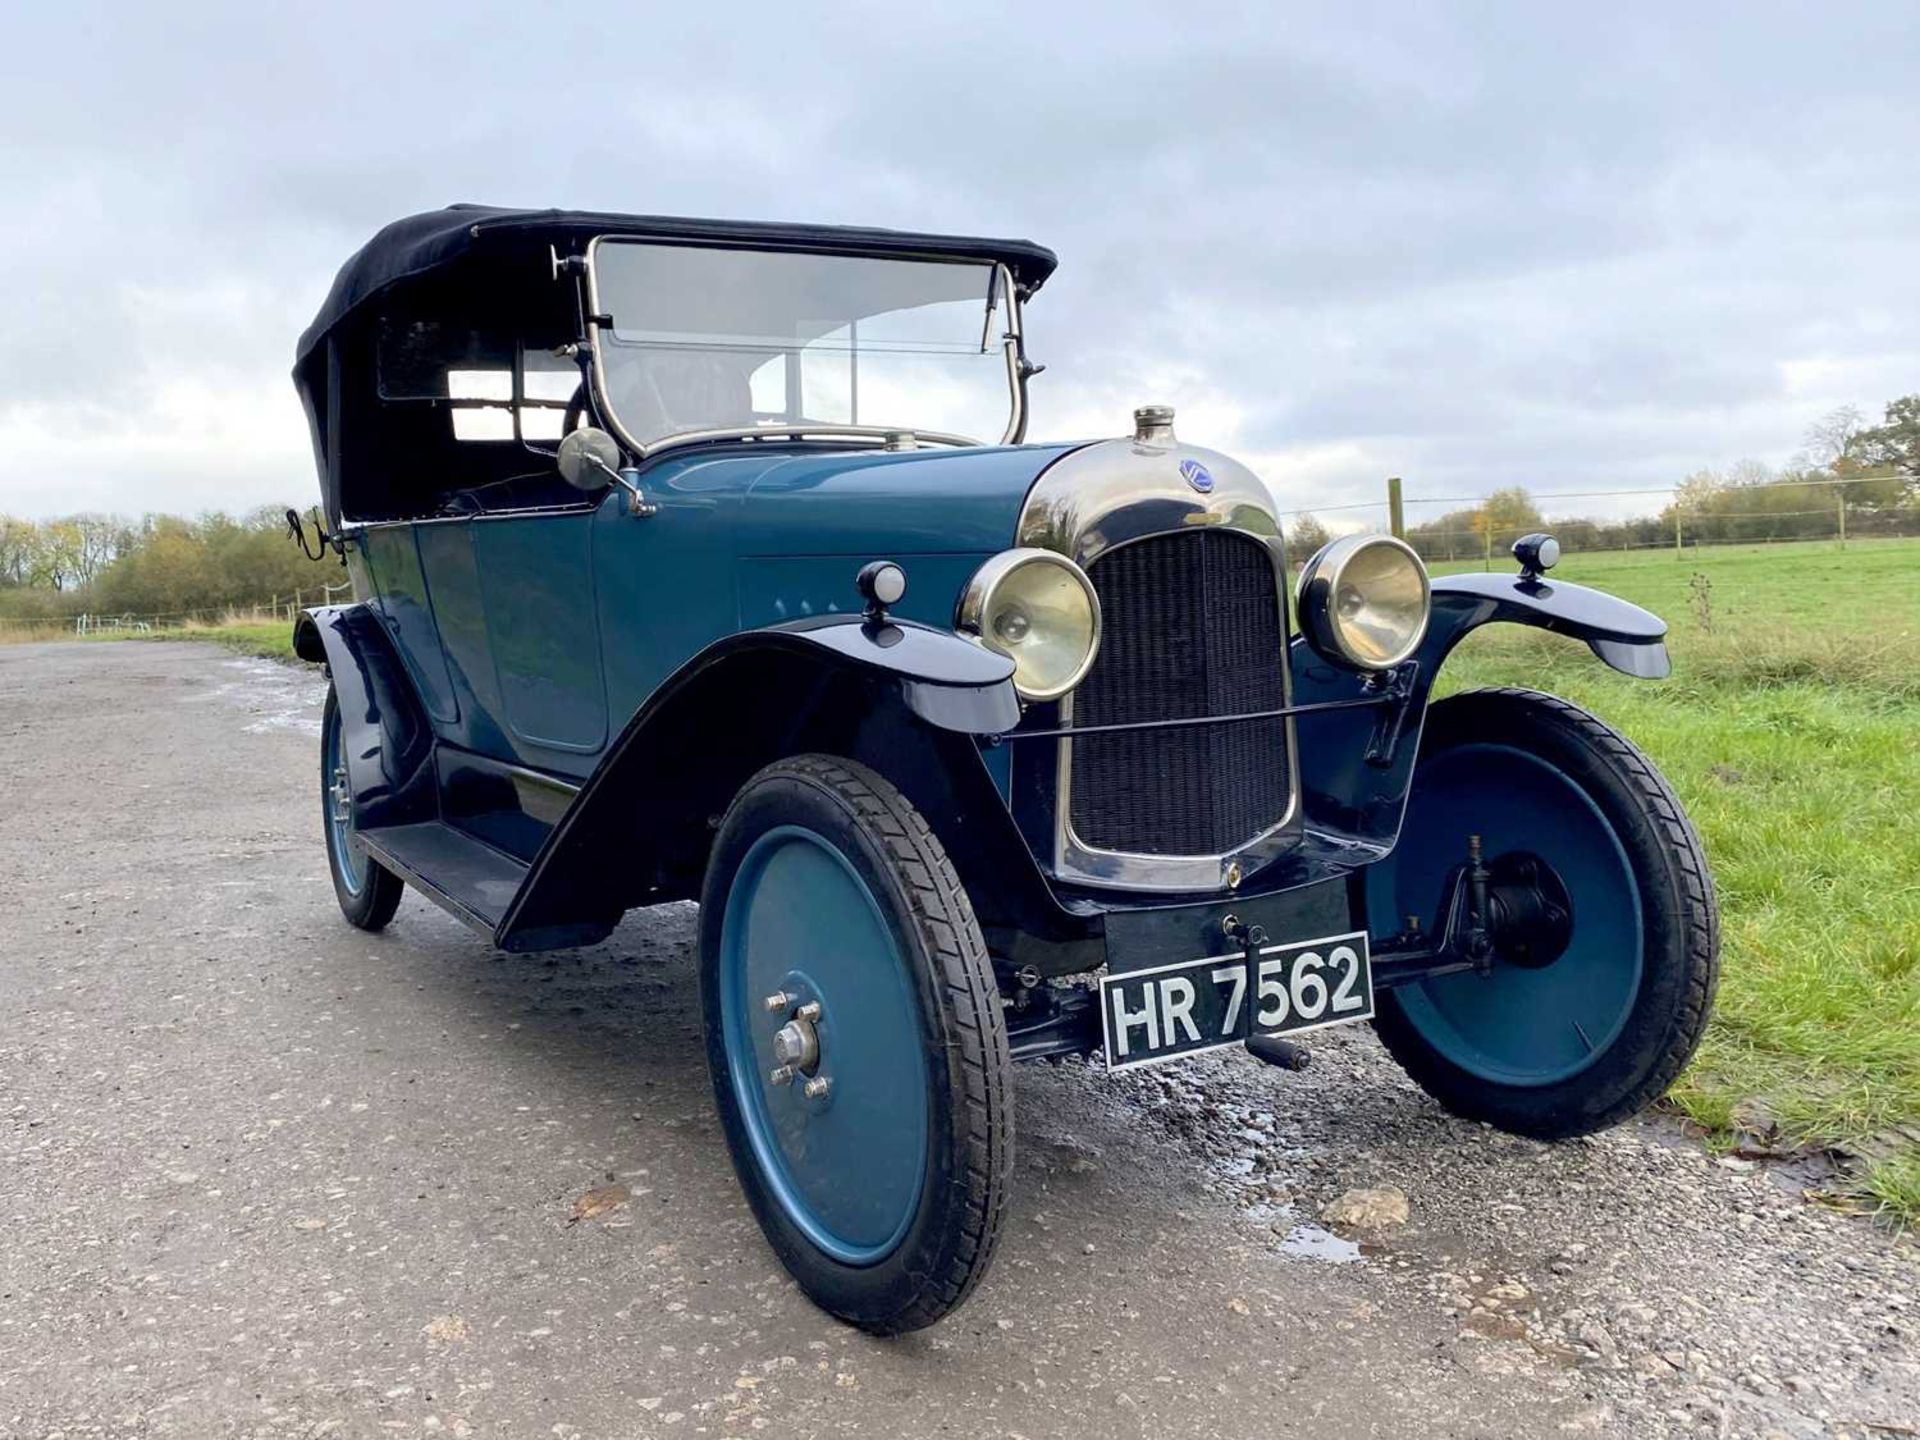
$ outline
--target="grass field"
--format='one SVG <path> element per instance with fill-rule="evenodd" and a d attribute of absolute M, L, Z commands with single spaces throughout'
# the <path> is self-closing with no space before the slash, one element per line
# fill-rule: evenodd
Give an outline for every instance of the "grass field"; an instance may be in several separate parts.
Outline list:
<path fill-rule="evenodd" d="M 1673 1096 L 1676 1105 L 1724 1141 L 1777 1124 L 1782 1142 L 1858 1154 L 1861 1195 L 1901 1223 L 1920 1223 L 1920 747 L 1920 542 L 1889 541 L 1718 549 L 1567 557 L 1554 576 L 1599 587 L 1651 608 L 1669 620 L 1675 673 L 1666 683 L 1634 682 L 1603 667 L 1578 643 L 1515 627 L 1490 627 L 1469 638 L 1443 673 L 1443 689 L 1514 683 L 1554 691 L 1593 709 L 1644 748 L 1669 777 L 1704 837 L 1723 907 L 1723 975 L 1715 1021 L 1700 1056 Z"/>
<path fill-rule="evenodd" d="M 295 659 L 292 648 L 292 622 L 284 620 L 274 621 L 234 621 L 216 625 L 199 625 L 154 632 L 140 638 L 172 640 L 201 640 L 211 642 L 245 655 L 290 661 Z"/>
<path fill-rule="evenodd" d="M 1592 708 L 1643 747 L 1667 774 L 1705 837 L 1723 908 L 1723 978 L 1713 1030 L 1672 1102 L 1724 1144 L 1777 1127 L 1777 1143 L 1855 1153 L 1860 1196 L 1900 1223 L 1920 1223 L 1920 808 L 1920 541 L 1883 541 L 1727 548 L 1566 557 L 1554 576 L 1596 586 L 1656 610 L 1670 622 L 1675 674 L 1668 682 L 1637 682 L 1611 672 L 1577 643 L 1519 627 L 1492 626 L 1470 637 L 1443 672 L 1442 690 L 1511 683 L 1549 690 Z M 167 632 L 154 638 L 204 638 L 248 654 L 290 658 L 290 626 L 282 621 Z"/>

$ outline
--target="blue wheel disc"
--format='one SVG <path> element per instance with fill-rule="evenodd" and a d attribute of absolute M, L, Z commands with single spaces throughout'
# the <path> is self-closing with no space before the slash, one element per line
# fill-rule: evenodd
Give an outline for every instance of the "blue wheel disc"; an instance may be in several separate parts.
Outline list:
<path fill-rule="evenodd" d="M 1395 853 L 1368 874 L 1369 921 L 1375 935 L 1397 932 L 1408 915 L 1418 915 L 1429 934 L 1437 928 L 1436 910 L 1449 870 L 1465 858 L 1469 835 L 1479 834 L 1488 860 L 1515 851 L 1534 854 L 1557 874 L 1571 898 L 1573 934 L 1564 954 L 1537 969 L 1496 962 L 1490 974 L 1463 972 L 1402 986 L 1393 993 L 1406 1020 L 1444 1059 L 1482 1080 L 1513 1086 L 1545 1086 L 1569 1079 L 1589 1067 L 1621 1031 L 1641 986 L 1644 938 L 1642 899 L 1629 859 L 1614 829 L 1588 794 L 1565 773 L 1539 756 L 1507 745 L 1470 743 L 1443 749 L 1420 761 Z"/>
<path fill-rule="evenodd" d="M 774 1202 L 814 1246 L 845 1265 L 872 1265 L 900 1246 L 919 1208 L 928 1160 L 930 1090 L 918 1000 L 911 969 L 875 896 L 841 852 L 813 830 L 791 825 L 772 828 L 748 849 L 728 891 L 720 939 L 719 988 L 729 1078 L 756 1162 Z M 796 1004 L 819 1003 L 819 1062 L 813 1073 L 776 1086 L 774 1037 L 787 1015 L 768 1012 L 763 998 L 782 991 Z M 829 1081 L 829 1094 L 810 1098 L 804 1083 L 815 1076 Z"/>
<path fill-rule="evenodd" d="M 341 724 L 337 708 L 330 710 L 323 735 L 321 772 L 329 856 L 343 888 L 351 895 L 357 896 L 366 882 L 366 859 L 352 843 L 354 826 L 351 818 L 338 819 L 339 805 L 334 792 L 335 785 L 344 785 L 344 762 Z"/>

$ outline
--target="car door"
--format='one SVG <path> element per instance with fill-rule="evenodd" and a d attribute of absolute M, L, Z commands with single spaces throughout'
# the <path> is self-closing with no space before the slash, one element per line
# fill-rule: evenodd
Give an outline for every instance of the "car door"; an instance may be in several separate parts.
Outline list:
<path fill-rule="evenodd" d="M 580 382 L 572 363 L 530 351 L 519 340 L 421 323 L 403 328 L 405 371 L 386 377 L 401 397 L 432 406 L 451 432 L 452 458 L 428 497 L 436 513 L 416 523 L 418 560 L 453 690 L 462 701 L 459 722 L 440 733 L 450 744 L 483 758 L 574 777 L 586 773 L 606 742 L 606 706 L 592 594 L 591 531 L 595 502 L 566 485 L 540 447 L 559 438 L 564 407 Z"/>
<path fill-rule="evenodd" d="M 585 506 L 547 512 L 472 518 L 468 527 L 486 639 L 499 696 L 501 726 L 516 758 L 533 767 L 584 776 L 607 742 L 608 718 L 594 592 L 592 540 L 595 510 Z"/>

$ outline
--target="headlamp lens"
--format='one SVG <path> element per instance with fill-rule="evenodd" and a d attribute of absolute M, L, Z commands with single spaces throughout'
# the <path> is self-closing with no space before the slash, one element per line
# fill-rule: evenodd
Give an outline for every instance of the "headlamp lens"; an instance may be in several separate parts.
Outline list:
<path fill-rule="evenodd" d="M 1402 542 L 1387 536 L 1361 535 L 1334 540 L 1314 556 L 1303 572 L 1299 596 L 1301 622 L 1317 649 L 1330 658 L 1364 669 L 1387 669 L 1401 662 L 1418 647 L 1427 626 L 1430 598 L 1427 574 L 1417 555 Z"/>
<path fill-rule="evenodd" d="M 1005 552 L 984 565 L 971 582 L 961 604 L 961 623 L 986 645 L 1015 661 L 1014 685 L 1022 696 L 1031 700 L 1056 698 L 1077 685 L 1091 664 L 1099 642 L 1098 602 L 1083 572 L 1070 561 L 1049 551 L 1029 549 Z"/>

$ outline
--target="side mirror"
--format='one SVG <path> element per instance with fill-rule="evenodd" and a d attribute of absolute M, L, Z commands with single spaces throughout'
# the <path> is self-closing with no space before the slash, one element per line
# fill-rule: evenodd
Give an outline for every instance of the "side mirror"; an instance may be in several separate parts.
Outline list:
<path fill-rule="evenodd" d="M 607 432 L 591 427 L 582 427 L 567 434 L 560 442 L 557 454 L 558 467 L 566 482 L 583 492 L 597 493 L 620 481 L 619 468 L 622 457 L 618 443 Z"/>
<path fill-rule="evenodd" d="M 582 427 L 567 434 L 560 443 L 556 456 L 558 467 L 568 483 L 587 494 L 599 494 L 613 484 L 626 491 L 629 514 L 638 518 L 651 518 L 659 508 L 646 498 L 640 487 L 638 471 L 619 469 L 623 457 L 618 443 L 607 432 L 591 427 Z"/>

